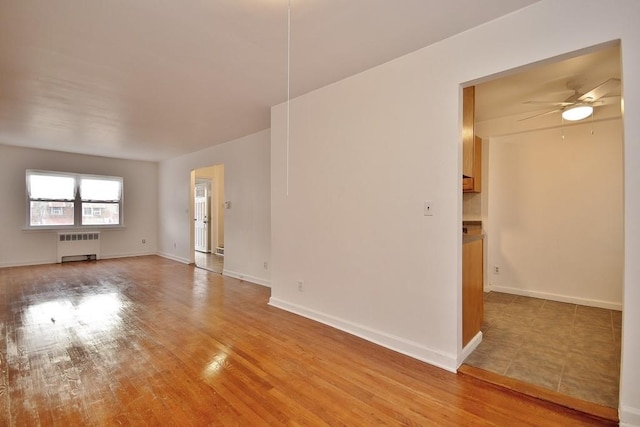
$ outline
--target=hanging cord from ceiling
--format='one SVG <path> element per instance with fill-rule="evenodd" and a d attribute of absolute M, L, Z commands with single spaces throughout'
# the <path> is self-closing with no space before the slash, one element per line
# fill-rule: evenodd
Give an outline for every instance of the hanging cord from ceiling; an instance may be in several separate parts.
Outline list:
<path fill-rule="evenodd" d="M 590 134 L 592 137 L 595 133 L 594 128 L 595 119 L 594 121 L 595 111 L 591 114 L 590 121 Z M 565 120 L 563 116 L 561 114 L 561 128 L 560 126 L 561 132 L 561 138 L 563 142 L 565 140 L 565 136 L 564 132 L 565 128 Z"/>
<path fill-rule="evenodd" d="M 287 92 L 286 115 L 286 196 L 289 196 L 289 170 L 290 156 L 289 152 L 290 150 L 290 70 L 291 36 L 291 0 L 288 0 L 287 15 Z"/>

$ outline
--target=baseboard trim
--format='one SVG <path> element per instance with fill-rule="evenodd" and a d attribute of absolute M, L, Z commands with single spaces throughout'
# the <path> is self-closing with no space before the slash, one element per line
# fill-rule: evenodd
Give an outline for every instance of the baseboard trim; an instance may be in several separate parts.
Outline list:
<path fill-rule="evenodd" d="M 223 269 L 223 275 L 249 282 L 270 288 L 271 284 L 270 280 L 260 278 L 229 270 Z"/>
<path fill-rule="evenodd" d="M 482 341 L 483 335 L 482 331 L 478 331 L 478 332 L 469 342 L 463 349 L 461 354 L 458 360 L 457 367 L 458 369 L 462 365 L 465 359 L 479 346 Z"/>
<path fill-rule="evenodd" d="M 640 409 L 638 408 L 630 407 L 625 405 L 621 405 L 619 413 L 620 417 L 620 426 L 629 427 L 636 426 L 640 426 Z"/>
<path fill-rule="evenodd" d="M 0 268 L 20 267 L 41 265 L 54 264 L 60 264 L 54 257 L 54 259 L 29 261 L 13 263 L 0 263 Z M 146 252 L 144 253 L 113 254 L 107 255 L 101 254 L 97 259 L 98 261 L 101 260 L 121 258 L 134 257 L 143 256 L 158 255 L 163 256 L 155 252 Z"/>
<path fill-rule="evenodd" d="M 546 299 L 561 302 L 571 303 L 575 304 L 620 311 L 622 310 L 622 303 L 604 301 L 561 295 L 550 293 L 526 290 L 508 287 L 491 285 L 489 289 L 491 291 L 499 292 L 523 296 Z"/>
<path fill-rule="evenodd" d="M 51 264 L 55 264 L 58 262 L 57 261 L 54 257 L 53 259 L 47 260 L 39 260 L 11 263 L 13 262 L 4 263 L 0 263 L 0 268 L 22 267 L 31 266 Z"/>
<path fill-rule="evenodd" d="M 330 315 L 313 310 L 307 308 L 299 305 L 287 302 L 277 298 L 271 297 L 269 301 L 269 305 L 310 319 L 356 336 L 381 346 L 395 351 L 413 358 L 446 370 L 450 372 L 455 373 L 457 369 L 457 361 L 455 356 L 438 351 L 424 346 L 418 343 L 361 325 Z"/>
<path fill-rule="evenodd" d="M 115 259 L 122 258 L 135 257 L 146 256 L 157 255 L 157 253 L 155 252 L 145 252 L 143 253 L 136 253 L 118 254 L 102 255 L 98 258 L 101 259 Z"/>
<path fill-rule="evenodd" d="M 188 259 L 180 257 L 170 254 L 162 252 L 157 252 L 156 255 L 165 258 L 175 261 L 185 264 L 189 264 L 192 262 Z"/>

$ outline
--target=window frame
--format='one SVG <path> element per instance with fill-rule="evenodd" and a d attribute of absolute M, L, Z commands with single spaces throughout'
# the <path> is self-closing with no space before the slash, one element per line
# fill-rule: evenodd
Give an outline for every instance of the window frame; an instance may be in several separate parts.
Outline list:
<path fill-rule="evenodd" d="M 124 177 L 90 174 L 84 174 L 44 170 L 28 169 L 25 171 L 26 219 L 26 230 L 49 230 L 72 229 L 98 229 L 121 228 L 125 228 L 124 215 Z M 32 175 L 44 175 L 66 177 L 72 177 L 74 180 L 74 200 L 52 199 L 45 199 L 31 198 L 29 178 Z M 41 201 L 64 202 L 73 203 L 74 217 L 73 215 L 74 223 L 63 225 L 31 225 L 31 201 Z M 93 179 L 107 180 L 119 182 L 120 188 L 119 201 L 83 200 L 81 197 L 80 187 L 82 178 Z M 83 221 L 84 203 L 105 203 L 118 205 L 118 215 L 119 223 L 115 224 L 91 224 L 83 225 Z"/>

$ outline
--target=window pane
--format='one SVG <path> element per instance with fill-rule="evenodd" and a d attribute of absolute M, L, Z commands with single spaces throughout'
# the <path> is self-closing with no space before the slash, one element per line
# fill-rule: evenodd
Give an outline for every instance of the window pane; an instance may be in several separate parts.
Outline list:
<path fill-rule="evenodd" d="M 62 176 L 38 174 L 32 174 L 28 176 L 29 199 L 65 200 L 73 200 L 75 197 L 75 178 L 67 176 Z"/>
<path fill-rule="evenodd" d="M 83 214 L 82 219 L 82 225 L 96 225 L 113 224 L 115 225 L 120 224 L 119 211 L 119 204 L 115 203 L 90 203 L 82 202 L 82 209 Z"/>
<path fill-rule="evenodd" d="M 112 179 L 88 178 L 81 178 L 80 190 L 81 200 L 102 201 L 114 201 L 112 202 L 120 201 L 121 193 L 121 181 Z"/>
<path fill-rule="evenodd" d="M 30 201 L 30 226 L 45 226 L 68 225 L 74 225 L 74 202 L 59 202 L 37 201 Z"/>

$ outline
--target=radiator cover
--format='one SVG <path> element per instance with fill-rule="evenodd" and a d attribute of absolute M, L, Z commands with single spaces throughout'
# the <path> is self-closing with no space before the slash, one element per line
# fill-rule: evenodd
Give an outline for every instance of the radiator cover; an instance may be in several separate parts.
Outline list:
<path fill-rule="evenodd" d="M 82 256 L 100 258 L 100 233 L 93 231 L 91 232 L 62 232 L 58 233 L 57 248 L 57 263 L 62 263 L 64 257 L 73 257 Z"/>

